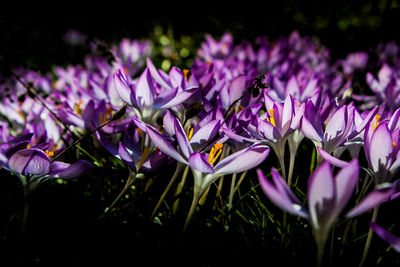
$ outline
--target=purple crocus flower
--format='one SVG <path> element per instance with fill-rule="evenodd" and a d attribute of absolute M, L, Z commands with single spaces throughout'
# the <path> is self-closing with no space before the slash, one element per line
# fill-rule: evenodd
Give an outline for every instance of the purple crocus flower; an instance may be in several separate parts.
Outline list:
<path fill-rule="evenodd" d="M 190 127 L 187 135 L 185 132 L 179 120 L 174 117 L 169 118 L 173 125 L 166 126 L 167 132 L 174 133 L 178 148 L 175 148 L 170 137 L 162 134 L 151 126 L 146 124 L 146 132 L 154 144 L 164 153 L 182 164 L 190 166 L 194 177 L 194 195 L 192 205 L 184 228 L 186 228 L 189 221 L 200 198 L 213 182 L 214 183 L 220 177 L 227 174 L 242 172 L 253 168 L 263 162 L 269 153 L 269 147 L 261 144 L 255 144 L 244 149 L 238 151 L 220 160 L 219 159 L 222 153 L 223 144 L 218 142 L 213 143 L 210 151 L 207 153 L 200 151 L 195 151 L 193 147 L 197 142 L 202 140 L 211 140 L 216 133 L 216 129 L 220 127 L 219 121 L 216 122 L 212 121 L 195 133 L 191 132 Z"/>
<path fill-rule="evenodd" d="M 376 107 L 370 111 L 362 118 L 358 112 L 353 103 L 335 108 L 327 115 L 323 115 L 311 100 L 307 102 L 304 115 L 302 119 L 301 130 L 305 137 L 310 139 L 317 145 L 330 154 L 336 152 L 337 158 L 343 150 L 343 149 L 336 151 L 339 147 L 345 147 L 362 142 L 360 135 L 369 122 L 372 120 L 377 111 L 378 107 Z"/>
<path fill-rule="evenodd" d="M 148 66 L 140 76 L 134 83 L 120 70 L 115 73 L 113 77 L 115 87 L 119 95 L 126 103 L 135 108 L 137 114 L 141 120 L 147 123 L 151 123 L 155 120 L 154 116 L 157 110 L 172 108 L 180 104 L 181 104 L 194 94 L 199 88 L 198 86 L 189 86 L 184 73 L 176 68 L 173 68 L 170 73 L 170 78 L 164 73 L 159 70 L 155 69 L 150 60 L 147 60 Z"/>
<path fill-rule="evenodd" d="M 370 169 L 373 173 L 374 180 L 376 184 L 379 184 L 391 181 L 394 175 L 398 170 L 400 165 L 399 146 L 398 147 L 400 129 L 395 129 L 390 131 L 388 121 L 379 122 L 380 116 L 376 115 L 374 119 L 368 125 L 365 130 L 364 139 L 364 150 Z"/>
<path fill-rule="evenodd" d="M 79 160 L 72 164 L 71 165 L 60 161 L 51 161 L 50 157 L 54 156 L 54 152 L 48 150 L 49 144 L 44 143 L 31 146 L 30 143 L 31 134 L 27 134 L 14 139 L 7 143 L 0 144 L 0 163 L 2 167 L 18 175 L 23 183 L 29 185 L 29 179 L 40 180 L 44 178 L 54 178 L 69 179 L 78 177 L 86 174 L 92 167 L 90 163 L 84 160 Z"/>
<path fill-rule="evenodd" d="M 257 170 L 258 176 L 262 190 L 273 203 L 285 211 L 292 214 L 308 219 L 311 223 L 315 239 L 321 254 L 329 232 L 352 195 L 359 178 L 359 167 L 357 159 L 354 159 L 346 166 L 339 171 L 334 177 L 331 166 L 328 162 L 323 162 L 311 175 L 308 181 L 308 190 L 307 194 L 308 210 L 304 207 L 291 190 L 283 179 L 275 169 L 271 169 L 272 182 L 267 180 L 260 169 Z"/>

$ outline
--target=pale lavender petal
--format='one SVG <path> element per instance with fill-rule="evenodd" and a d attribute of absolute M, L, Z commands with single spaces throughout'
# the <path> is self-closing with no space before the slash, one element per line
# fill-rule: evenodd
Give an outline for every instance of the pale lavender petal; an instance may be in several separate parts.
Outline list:
<path fill-rule="evenodd" d="M 119 156 L 125 164 L 126 164 L 134 171 L 136 171 L 136 167 L 135 164 L 134 159 L 123 144 L 121 143 L 123 142 L 119 142 L 118 147 L 118 154 Z"/>
<path fill-rule="evenodd" d="M 147 133 L 149 137 L 155 145 L 157 147 L 165 154 L 184 164 L 188 164 L 188 163 L 179 153 L 172 145 L 167 138 L 160 133 L 152 127 L 147 125 L 146 126 L 146 133 Z"/>
<path fill-rule="evenodd" d="M 140 76 L 136 86 L 135 94 L 135 98 L 139 108 L 150 108 L 153 106 L 154 100 L 154 93 L 155 91 L 152 78 L 150 72 L 148 68 L 146 68 L 144 72 Z"/>
<path fill-rule="evenodd" d="M 322 147 L 317 146 L 317 150 L 323 159 L 328 162 L 332 165 L 342 168 L 347 166 L 350 163 L 345 161 L 344 161 L 337 158 L 333 156 L 321 148 Z"/>
<path fill-rule="evenodd" d="M 203 173 L 214 173 L 214 169 L 211 165 L 206 159 L 204 154 L 197 152 L 193 152 L 195 153 L 191 154 L 188 160 L 191 167 Z"/>
<path fill-rule="evenodd" d="M 156 82 L 163 87 L 170 90 L 171 88 L 172 90 L 172 86 L 168 80 L 169 79 L 164 79 L 160 74 L 159 69 L 158 71 L 152 62 L 148 57 L 146 60 L 147 66 L 150 71 L 151 75 Z"/>
<path fill-rule="evenodd" d="M 312 140 L 322 142 L 322 137 L 317 131 L 311 123 L 306 117 L 303 117 L 302 120 L 301 127 L 301 131 L 305 137 L 306 137 Z"/>
<path fill-rule="evenodd" d="M 371 192 L 355 207 L 349 211 L 346 215 L 347 218 L 349 218 L 357 216 L 363 213 L 368 211 L 373 208 L 380 205 L 385 202 L 390 200 L 391 199 L 391 195 L 395 192 L 395 188 L 388 186 L 390 187 L 376 189 Z"/>
<path fill-rule="evenodd" d="M 173 136 L 175 135 L 175 118 L 173 114 L 168 110 L 167 109 L 163 118 L 163 126 L 165 131 L 168 135 Z"/>
<path fill-rule="evenodd" d="M 372 222 L 370 224 L 371 227 L 377 235 L 385 241 L 389 243 L 396 252 L 400 253 L 400 238 L 387 231 L 382 227 Z"/>
<path fill-rule="evenodd" d="M 290 94 L 286 98 L 283 106 L 282 119 L 281 125 L 282 129 L 282 135 L 285 135 L 289 128 L 291 124 L 292 119 L 294 114 L 293 100 Z"/>
<path fill-rule="evenodd" d="M 128 79 L 121 70 L 118 70 L 113 76 L 113 80 L 115 88 L 118 94 L 122 100 L 130 105 L 133 105 L 132 100 L 132 90 L 129 85 Z"/>
<path fill-rule="evenodd" d="M 308 196 L 309 213 L 311 218 L 311 222 L 316 229 L 329 229 L 333 221 L 332 212 L 334 207 L 335 201 L 336 189 L 334 180 L 331 168 L 328 162 L 324 162 L 313 172 L 308 181 L 308 187 L 307 198 Z"/>
<path fill-rule="evenodd" d="M 344 130 L 346 126 L 346 106 L 342 106 L 342 107 L 335 111 L 331 118 L 329 120 L 326 126 L 323 138 L 325 142 L 334 139 L 343 134 Z"/>
<path fill-rule="evenodd" d="M 194 153 L 193 152 L 193 150 L 186 134 L 185 133 L 183 128 L 180 122 L 176 119 L 175 120 L 174 125 L 175 129 L 175 133 L 176 139 L 183 154 L 186 158 L 189 158 L 190 154 Z"/>
<path fill-rule="evenodd" d="M 354 159 L 349 163 L 341 169 L 335 177 L 336 187 L 336 202 L 334 210 L 338 216 L 348 202 L 352 195 L 355 187 L 358 182 L 359 176 L 359 167 L 358 160 Z"/>
<path fill-rule="evenodd" d="M 386 123 L 381 123 L 375 130 L 371 138 L 370 149 L 369 157 L 371 162 L 371 166 L 374 172 L 376 173 L 384 171 L 390 167 L 393 148 L 392 138 L 389 130 Z"/>
<path fill-rule="evenodd" d="M 251 169 L 255 167 L 264 161 L 270 152 L 270 148 L 268 146 L 256 144 L 249 147 L 236 152 L 225 158 L 220 161 L 215 167 L 216 174 L 222 175 L 230 173 L 237 173 L 245 171 Z"/>
<path fill-rule="evenodd" d="M 192 147 L 197 147 L 199 146 L 206 141 L 210 140 L 217 134 L 221 124 L 220 120 L 212 120 L 199 129 L 195 132 L 190 140 Z"/>
<path fill-rule="evenodd" d="M 298 200 L 293 201 L 294 195 L 288 187 L 282 177 L 277 173 L 274 174 L 275 178 L 273 179 L 275 184 L 273 184 L 265 177 L 260 169 L 257 169 L 257 173 L 261 188 L 268 198 L 277 206 L 283 210 L 294 215 L 297 215 L 308 219 L 308 215 Z M 280 187 L 284 187 L 284 190 L 279 190 L 278 186 Z M 291 193 L 291 196 L 287 195 Z"/>
<path fill-rule="evenodd" d="M 156 107 L 165 109 L 174 107 L 177 105 L 181 104 L 191 97 L 193 94 L 199 90 L 199 87 L 196 86 L 196 87 L 187 88 L 186 90 L 180 91 L 176 94 L 176 96 L 166 103 Z"/>
<path fill-rule="evenodd" d="M 12 155 L 9 161 L 9 166 L 12 171 L 24 175 L 43 175 L 48 173 L 50 165 L 50 160 L 46 153 L 41 150 L 37 149 L 29 148 L 31 149 L 25 149 L 18 151 Z"/>

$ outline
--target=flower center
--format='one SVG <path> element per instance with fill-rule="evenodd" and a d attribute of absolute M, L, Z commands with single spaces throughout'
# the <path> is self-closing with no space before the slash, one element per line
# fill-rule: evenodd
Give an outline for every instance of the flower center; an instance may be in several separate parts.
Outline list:
<path fill-rule="evenodd" d="M 270 109 L 269 111 L 268 109 L 269 116 L 270 114 L 269 119 L 267 116 L 266 120 L 271 123 L 275 128 L 276 126 L 275 120 L 274 117 L 274 109 Z"/>
<path fill-rule="evenodd" d="M 45 152 L 48 157 L 50 157 L 54 156 L 54 152 L 52 151 L 50 151 L 46 150 Z"/>
<path fill-rule="evenodd" d="M 77 115 L 82 115 L 83 111 L 81 108 L 81 106 L 83 103 L 82 99 L 81 101 L 80 99 L 77 104 L 75 104 L 74 110 Z"/>
<path fill-rule="evenodd" d="M 219 143 L 216 143 L 212 148 L 209 154 L 208 161 L 211 164 L 209 165 L 213 165 L 219 157 L 221 155 L 222 151 L 223 144 Z"/>
<path fill-rule="evenodd" d="M 379 124 L 379 120 L 381 117 L 380 115 L 376 114 L 375 117 L 375 122 L 374 120 L 371 124 L 372 126 L 372 130 L 375 131 L 375 130 L 378 126 Z"/>
<path fill-rule="evenodd" d="M 190 70 L 188 69 L 183 69 L 183 73 L 186 80 L 187 82 L 189 80 L 190 76 Z"/>
<path fill-rule="evenodd" d="M 105 123 L 109 117 L 112 113 L 112 111 L 113 111 L 111 107 L 107 107 L 104 116 L 103 116 L 102 112 L 100 112 L 99 117 L 99 124 Z"/>
<path fill-rule="evenodd" d="M 143 165 L 147 159 L 150 154 L 151 150 L 150 151 L 150 147 L 145 147 L 143 152 L 142 155 L 142 156 L 139 163 L 137 167 L 137 170 L 139 170 Z"/>
<path fill-rule="evenodd" d="M 189 141 L 190 141 L 193 135 L 193 128 L 190 124 L 187 129 L 187 136 Z"/>

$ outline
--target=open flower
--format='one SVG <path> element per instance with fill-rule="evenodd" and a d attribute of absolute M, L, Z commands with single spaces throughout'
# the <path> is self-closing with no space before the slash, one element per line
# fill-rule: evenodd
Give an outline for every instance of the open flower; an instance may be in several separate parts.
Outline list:
<path fill-rule="evenodd" d="M 213 183 L 220 177 L 227 174 L 242 172 L 253 168 L 263 162 L 269 153 L 269 147 L 261 144 L 255 144 L 244 149 L 238 151 L 220 160 L 224 144 L 216 142 L 212 144 L 211 149 L 208 153 L 200 151 L 194 151 L 193 146 L 200 140 L 206 141 L 211 140 L 216 133 L 220 126 L 219 122 L 212 121 L 194 133 L 189 129 L 188 133 L 186 134 L 179 120 L 174 117 L 170 117 L 170 121 L 173 122 L 173 129 L 170 124 L 166 126 L 175 134 L 175 138 L 177 145 L 177 149 L 174 145 L 170 137 L 162 134 L 151 126 L 146 125 L 146 132 L 152 141 L 162 152 L 181 163 L 190 166 L 194 177 L 194 194 L 192 207 L 185 225 L 186 227 L 200 198 L 210 186 Z"/>
<path fill-rule="evenodd" d="M 157 110 L 171 108 L 181 104 L 194 94 L 199 89 L 198 85 L 193 86 L 186 80 L 185 73 L 175 68 L 170 72 L 170 76 L 156 69 L 149 59 L 147 62 L 147 67 L 136 81 L 132 82 L 121 70 L 117 71 L 113 76 L 114 85 L 121 98 L 129 105 L 135 108 L 135 110 L 140 119 L 150 124 L 154 119 L 153 117 Z"/>
<path fill-rule="evenodd" d="M 54 156 L 54 152 L 48 150 L 50 144 L 39 144 L 31 146 L 30 143 L 30 135 L 24 135 L 8 143 L 4 143 L 0 145 L 0 164 L 6 169 L 18 175 L 23 183 L 29 184 L 30 180 L 25 178 L 29 177 L 38 181 L 44 178 L 56 178 L 67 179 L 76 178 L 84 175 L 91 170 L 92 166 L 90 163 L 84 160 L 79 160 L 72 164 L 71 165 L 60 161 L 51 161 L 50 157 Z"/>
<path fill-rule="evenodd" d="M 283 179 L 275 169 L 271 169 L 272 182 L 267 180 L 260 169 L 257 170 L 258 176 L 262 190 L 273 203 L 285 211 L 298 216 L 308 219 L 311 223 L 315 239 L 321 254 L 329 232 L 352 195 L 359 178 L 359 168 L 358 161 L 355 159 L 339 171 L 334 177 L 331 166 L 328 162 L 323 162 L 311 175 L 308 181 L 308 190 L 307 194 L 308 210 L 304 207 L 291 190 Z"/>

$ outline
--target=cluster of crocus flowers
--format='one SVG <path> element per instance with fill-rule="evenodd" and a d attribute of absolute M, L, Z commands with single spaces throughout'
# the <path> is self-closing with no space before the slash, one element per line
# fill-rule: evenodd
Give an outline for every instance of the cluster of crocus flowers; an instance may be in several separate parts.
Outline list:
<path fill-rule="evenodd" d="M 193 181 L 192 202 L 184 228 L 188 226 L 197 205 L 213 184 L 225 176 L 256 170 L 261 188 L 271 201 L 286 212 L 308 219 L 321 255 L 329 233 L 356 191 L 361 167 L 371 175 L 374 187 L 363 186 L 358 203 L 344 215 L 350 219 L 397 198 L 399 194 L 397 172 L 400 166 L 399 152 L 400 112 L 398 108 L 398 83 L 399 64 L 380 62 L 378 74 L 370 71 L 368 53 L 356 52 L 332 64 L 329 57 L 329 51 L 317 42 L 293 32 L 290 36 L 271 42 L 260 36 L 255 45 L 246 41 L 236 46 L 231 35 L 225 34 L 219 41 L 207 34 L 192 65 L 184 68 L 173 66 L 167 71 L 157 68 L 151 57 L 151 43 L 125 39 L 109 50 L 109 59 L 94 54 L 87 56 L 83 65 L 54 68 L 54 76 L 41 74 L 31 71 L 15 70 L 12 78 L 1 86 L 0 114 L 6 119 L 0 121 L 0 162 L 2 167 L 18 175 L 25 184 L 51 177 L 66 179 L 82 176 L 91 168 L 91 163 L 78 159 L 71 165 L 55 159 L 87 134 L 93 134 L 93 149 L 105 149 L 112 156 L 120 160 L 129 171 L 129 177 L 125 187 L 110 207 L 129 189 L 137 177 L 148 177 L 167 164 L 176 163 L 176 170 L 170 183 L 172 184 L 182 169 L 191 170 Z M 308 179 L 307 207 L 296 197 L 292 184 L 296 156 L 306 162 L 308 155 L 298 152 L 305 139 L 314 143 L 317 156 L 317 167 Z M 358 95 L 353 89 L 361 76 L 374 94 L 370 96 Z M 380 236 L 397 246 L 398 240 L 385 232 L 373 221 L 370 225 Z M 262 168 L 264 163 L 276 166 L 271 171 L 272 182 L 264 177 Z M 360 166 L 359 156 L 363 149 L 368 166 Z M 271 149 L 278 158 L 278 163 L 270 162 L 269 154 Z M 285 165 L 287 145 L 290 153 L 288 173 Z M 332 166 L 342 168 L 335 176 Z M 96 158 L 88 152 L 89 156 L 96 164 Z M 389 51 L 380 54 L 387 59 Z"/>

